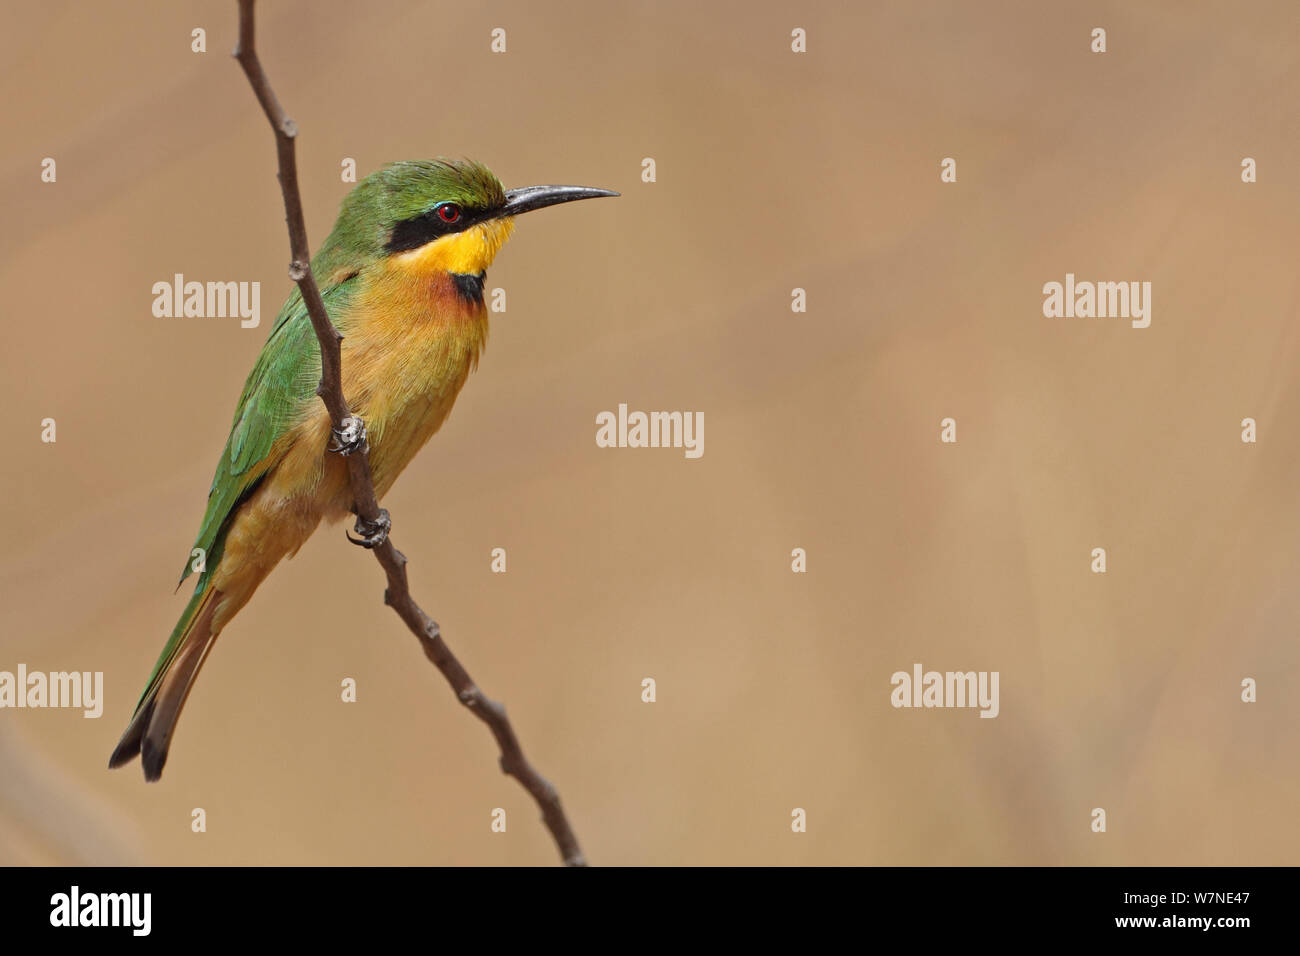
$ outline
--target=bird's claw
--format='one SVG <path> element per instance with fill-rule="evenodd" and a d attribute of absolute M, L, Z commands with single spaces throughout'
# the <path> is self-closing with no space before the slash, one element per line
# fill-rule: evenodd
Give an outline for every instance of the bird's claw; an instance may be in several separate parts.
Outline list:
<path fill-rule="evenodd" d="M 386 509 L 380 508 L 376 522 L 372 522 L 358 515 L 354 530 L 360 537 L 354 538 L 350 534 L 346 536 L 350 542 L 368 549 L 373 549 L 383 544 L 386 540 L 391 527 L 391 521 L 390 516 Z"/>
<path fill-rule="evenodd" d="M 368 453 L 369 449 L 366 426 L 362 418 L 351 416 L 343 421 L 342 428 L 331 428 L 331 440 L 326 450 L 346 456 L 361 451 Z"/>

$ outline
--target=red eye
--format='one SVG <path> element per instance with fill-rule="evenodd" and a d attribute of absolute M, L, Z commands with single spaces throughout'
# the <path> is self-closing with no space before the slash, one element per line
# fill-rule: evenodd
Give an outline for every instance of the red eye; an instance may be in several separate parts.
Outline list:
<path fill-rule="evenodd" d="M 457 222 L 461 216 L 461 209 L 457 204 L 448 202 L 439 205 L 436 210 L 439 217 L 444 223 L 451 224 Z"/>

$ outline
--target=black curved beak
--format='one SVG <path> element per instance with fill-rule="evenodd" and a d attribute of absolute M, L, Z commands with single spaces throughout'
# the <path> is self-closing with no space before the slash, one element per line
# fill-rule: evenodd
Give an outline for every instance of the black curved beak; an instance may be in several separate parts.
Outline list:
<path fill-rule="evenodd" d="M 496 213 L 497 217 L 505 217 L 514 216 L 541 208 L 583 199 L 620 196 L 617 192 L 597 188 L 565 185 L 542 185 L 509 190 L 506 193 L 506 204 Z"/>

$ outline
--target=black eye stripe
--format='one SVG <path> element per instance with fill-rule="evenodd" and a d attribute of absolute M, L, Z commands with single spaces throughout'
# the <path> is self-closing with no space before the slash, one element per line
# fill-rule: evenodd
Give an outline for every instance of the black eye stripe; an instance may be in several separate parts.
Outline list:
<path fill-rule="evenodd" d="M 489 218 L 491 214 L 460 206 L 460 218 L 450 223 L 444 221 L 439 214 L 440 204 L 419 216 L 398 222 L 393 228 L 391 235 L 386 245 L 386 249 L 390 254 L 418 248 L 439 237 L 460 232 Z"/>

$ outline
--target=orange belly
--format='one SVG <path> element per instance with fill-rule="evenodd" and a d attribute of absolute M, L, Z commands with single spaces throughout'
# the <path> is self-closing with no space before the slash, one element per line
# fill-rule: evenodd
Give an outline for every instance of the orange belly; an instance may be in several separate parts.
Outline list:
<path fill-rule="evenodd" d="M 422 278 L 390 269 L 367 279 L 368 285 L 358 298 L 364 305 L 348 320 L 342 348 L 343 387 L 351 409 L 367 423 L 372 474 L 377 495 L 382 498 L 412 458 L 443 424 L 487 340 L 487 314 L 482 304 L 463 301 L 448 274 Z M 219 633 L 281 559 L 294 555 L 323 519 L 334 522 L 351 513 L 352 499 L 346 465 L 340 455 L 326 452 L 332 425 L 322 404 L 314 402 L 306 418 L 278 440 L 270 453 L 279 460 L 231 522 L 220 563 L 211 582 L 221 597 L 213 615 L 212 632 Z"/>

